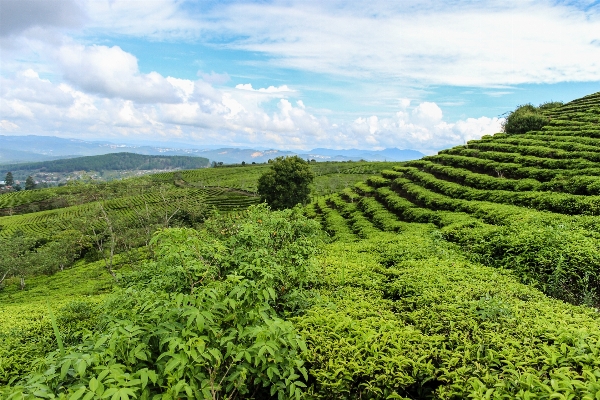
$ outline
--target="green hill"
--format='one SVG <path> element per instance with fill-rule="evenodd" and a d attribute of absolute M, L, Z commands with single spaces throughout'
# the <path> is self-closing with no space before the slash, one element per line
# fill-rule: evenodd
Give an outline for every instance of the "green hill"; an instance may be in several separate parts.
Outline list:
<path fill-rule="evenodd" d="M 141 398 L 240 398 L 377 399 L 592 399 L 600 397 L 600 158 L 600 92 L 543 112 L 545 126 L 539 131 L 488 136 L 416 161 L 401 163 L 324 163 L 311 166 L 316 176 L 313 201 L 302 210 L 271 212 L 261 206 L 245 208 L 256 201 L 256 181 L 268 166 L 215 168 L 165 173 L 101 185 L 79 185 L 0 198 L 0 209 L 19 214 L 0 218 L 0 240 L 13 245 L 35 235 L 64 243 L 56 232 L 83 225 L 105 230 L 105 246 L 113 243 L 104 221 L 127 221 L 123 236 L 146 229 L 136 225 L 146 210 L 158 209 L 158 228 L 174 208 L 184 210 L 170 229 L 160 229 L 147 244 L 128 250 L 123 246 L 107 269 L 108 247 L 86 254 L 69 269 L 55 271 L 49 276 L 27 276 L 28 284 L 20 291 L 18 276 L 11 278 L 0 297 L 0 394 L 6 397 Z M 33 212 L 43 201 L 56 203 L 55 209 Z M 220 216 L 203 213 L 211 203 L 224 212 Z M 56 310 L 58 326 L 54 329 L 46 300 Z M 127 242 L 116 235 L 114 246 Z M 88 217 L 97 210 L 97 223 Z M 85 236 L 97 245 L 98 236 Z M 49 245 L 41 239 L 38 250 Z M 84 241 L 77 246 L 94 248 Z"/>
<path fill-rule="evenodd" d="M 126 170 L 192 169 L 206 167 L 209 165 L 209 160 L 202 157 L 174 156 L 161 156 L 143 155 L 131 153 L 115 153 L 103 155 L 80 157 L 48 161 L 29 163 L 10 164 L 0 165 L 0 174 L 4 174 L 9 171 L 15 172 L 20 171 L 32 171 L 55 172 L 67 173 L 77 171 L 103 171 Z"/>

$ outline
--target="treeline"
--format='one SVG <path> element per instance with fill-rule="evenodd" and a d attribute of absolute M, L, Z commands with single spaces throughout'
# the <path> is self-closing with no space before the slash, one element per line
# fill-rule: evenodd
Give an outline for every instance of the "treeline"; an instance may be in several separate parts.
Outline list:
<path fill-rule="evenodd" d="M 206 167 L 210 164 L 208 158 L 188 156 L 171 156 L 143 155 L 124 152 L 94 156 L 90 156 L 41 162 L 14 164 L 8 164 L 0 167 L 0 175 L 11 171 L 32 171 L 37 170 L 41 172 L 54 172 L 67 173 L 77 171 L 132 170 L 175 169 L 193 169 Z"/>

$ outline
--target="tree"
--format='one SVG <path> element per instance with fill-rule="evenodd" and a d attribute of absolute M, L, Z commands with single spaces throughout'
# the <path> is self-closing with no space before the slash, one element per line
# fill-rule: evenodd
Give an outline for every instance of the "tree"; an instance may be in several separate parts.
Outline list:
<path fill-rule="evenodd" d="M 8 186 L 13 186 L 14 184 L 14 179 L 12 173 L 13 172 L 9 172 L 11 171 L 7 172 L 5 179 L 5 184 Z"/>
<path fill-rule="evenodd" d="M 260 177 L 258 181 L 258 192 L 261 197 L 261 201 L 265 201 L 274 209 L 280 210 L 293 207 L 299 203 L 305 203 L 309 200 L 310 190 L 310 186 L 314 179 L 314 175 L 311 170 L 307 162 L 298 156 L 291 157 L 279 157 L 271 162 L 271 168 Z"/>
<path fill-rule="evenodd" d="M 542 110 L 546 110 L 551 109 L 562 103 L 553 102 L 551 103 L 546 103 L 537 108 L 531 104 L 522 105 L 509 114 L 502 126 L 504 132 L 508 134 L 523 134 L 530 131 L 537 131 L 549 123 L 549 118 L 542 113 Z"/>
<path fill-rule="evenodd" d="M 36 184 L 35 183 L 35 182 L 31 176 L 28 176 L 25 183 L 25 190 L 30 190 L 35 189 Z"/>
<path fill-rule="evenodd" d="M 36 266 L 38 265 L 35 248 L 39 239 L 28 236 L 19 231 L 10 237 L 3 238 L 0 248 L 0 285 L 7 278 L 13 276 L 19 277 L 21 290 L 25 289 L 25 277 L 34 274 Z"/>

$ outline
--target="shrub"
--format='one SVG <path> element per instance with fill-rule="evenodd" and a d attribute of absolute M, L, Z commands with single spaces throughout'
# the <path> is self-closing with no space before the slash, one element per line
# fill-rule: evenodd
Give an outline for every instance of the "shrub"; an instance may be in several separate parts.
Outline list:
<path fill-rule="evenodd" d="M 536 131 L 541 130 L 544 126 L 548 124 L 549 120 L 548 118 L 541 114 L 539 109 L 530 104 L 526 104 L 518 107 L 517 109 L 510 113 L 503 124 L 503 131 L 508 134 L 523 134 L 530 131 Z"/>

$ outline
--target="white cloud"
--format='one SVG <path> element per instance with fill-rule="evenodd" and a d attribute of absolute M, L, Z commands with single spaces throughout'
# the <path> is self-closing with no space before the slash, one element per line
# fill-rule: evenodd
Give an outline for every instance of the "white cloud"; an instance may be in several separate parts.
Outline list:
<path fill-rule="evenodd" d="M 0 131 L 9 132 L 17 131 L 19 128 L 19 126 L 14 123 L 7 120 L 0 120 Z"/>
<path fill-rule="evenodd" d="M 0 95 L 6 100 L 31 102 L 34 103 L 70 105 L 73 101 L 73 97 L 58 86 L 53 85 L 48 79 L 40 79 L 38 73 L 31 69 L 27 69 L 18 73 L 13 81 L 0 77 Z"/>
<path fill-rule="evenodd" d="M 237 89 L 263 93 L 270 94 L 279 93 L 292 92 L 296 92 L 291 89 L 286 85 L 282 85 L 278 87 L 272 86 L 267 87 L 269 88 L 264 88 L 254 89 L 250 83 L 246 84 L 239 84 L 234 87 Z"/>
<path fill-rule="evenodd" d="M 16 74 L 13 78 L 2 78 L 2 96 L 0 100 L 0 115 L 3 131 L 17 131 L 23 134 L 59 134 L 63 136 L 117 138 L 127 136 L 147 139 L 175 137 L 179 139 L 196 140 L 209 144 L 254 145 L 304 149 L 319 147 L 346 148 L 350 147 L 371 148 L 395 147 L 415 149 L 430 152 L 498 131 L 501 121 L 497 118 L 471 118 L 451 123 L 444 121 L 442 111 L 435 102 L 423 102 L 411 107 L 408 99 L 399 101 L 397 112 L 391 117 L 382 117 L 375 115 L 360 117 L 351 123 L 335 122 L 312 114 L 302 100 L 277 99 L 276 110 L 269 112 L 256 101 L 255 91 L 216 89 L 203 80 L 193 81 L 169 77 L 163 79 L 177 92 L 178 103 L 148 103 L 107 95 L 101 92 L 88 93 L 65 83 L 56 83 L 40 78 L 36 71 L 29 69 Z M 69 101 L 41 102 L 57 94 L 63 94 Z"/>
<path fill-rule="evenodd" d="M 477 139 L 486 134 L 493 134 L 500 131 L 502 119 L 483 117 L 477 118 L 470 118 L 452 123 L 444 122 L 442 112 L 436 103 L 424 102 L 418 105 L 409 114 L 403 110 L 398 111 L 394 117 L 381 119 L 376 116 L 358 118 L 350 126 L 350 132 L 347 132 L 348 139 L 360 144 L 361 139 L 372 147 L 393 147 L 417 149 L 429 153 L 445 148 L 460 144 L 472 139 Z"/>
<path fill-rule="evenodd" d="M 59 48 L 59 60 L 66 79 L 86 91 L 110 97 L 118 97 L 147 103 L 158 102 L 177 102 L 181 100 L 177 93 L 181 91 L 181 84 L 174 85 L 161 75 L 155 72 L 146 74 L 140 73 L 136 57 L 117 46 L 110 47 L 104 46 L 96 46 L 69 45 Z"/>
<path fill-rule="evenodd" d="M 422 125 L 427 126 L 432 126 L 439 123 L 442 119 L 442 111 L 436 103 L 430 102 L 423 102 L 416 107 L 412 112 L 412 120 Z"/>
<path fill-rule="evenodd" d="M 205 73 L 201 71 L 198 71 L 197 75 L 200 77 L 205 81 L 211 84 L 223 84 L 231 80 L 230 76 L 226 73 L 224 73 L 220 74 L 213 71 L 210 73 Z"/>
<path fill-rule="evenodd" d="M 271 56 L 269 63 L 288 68 L 356 77 L 391 78 L 433 84 L 476 86 L 529 83 L 552 83 L 566 81 L 600 81 L 600 54 L 597 45 L 600 29 L 600 14 L 597 7 L 577 8 L 577 3 L 557 4 L 553 1 L 534 1 L 441 3 L 431 4 L 375 2 L 342 4 L 337 2 L 318 3 L 293 1 L 285 3 L 233 3 L 205 16 L 212 22 L 203 28 L 218 34 L 233 37 L 229 46 Z"/>
<path fill-rule="evenodd" d="M 193 17 L 181 8 L 184 2 L 177 0 L 163 0 L 141 1 L 119 0 L 83 0 L 82 4 L 90 20 L 87 25 L 89 29 L 96 31 L 109 31 L 114 33 L 135 36 L 151 37 L 155 39 L 176 38 L 195 38 L 199 35 L 203 25 L 198 18 Z"/>

